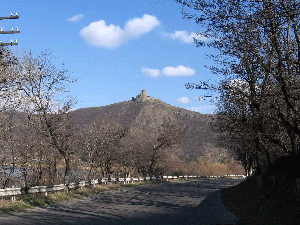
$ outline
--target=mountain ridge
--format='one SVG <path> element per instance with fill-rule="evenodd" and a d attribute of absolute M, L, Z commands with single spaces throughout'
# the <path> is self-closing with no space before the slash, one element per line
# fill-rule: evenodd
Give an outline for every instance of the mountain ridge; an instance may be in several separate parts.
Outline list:
<path fill-rule="evenodd" d="M 153 98 L 147 95 L 145 90 L 142 90 L 141 94 L 131 100 L 121 102 L 99 107 L 81 108 L 70 112 L 75 123 L 76 124 L 83 128 L 89 126 L 96 121 L 104 124 L 109 123 L 118 123 L 121 127 L 128 128 L 135 126 L 149 126 L 156 127 L 162 124 L 163 120 L 166 119 L 173 121 L 176 125 L 182 129 L 183 133 L 183 137 L 181 147 L 185 156 L 190 159 L 205 155 L 209 146 L 215 145 L 217 138 L 217 134 L 212 125 L 214 115 L 210 114 L 203 114 L 167 104 L 159 99 Z"/>

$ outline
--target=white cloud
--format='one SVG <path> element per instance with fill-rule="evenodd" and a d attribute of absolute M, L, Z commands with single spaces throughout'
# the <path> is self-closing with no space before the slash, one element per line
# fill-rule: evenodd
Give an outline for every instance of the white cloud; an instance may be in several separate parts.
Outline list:
<path fill-rule="evenodd" d="M 142 73 L 147 76 L 155 78 L 160 76 L 161 74 L 160 70 L 156 69 L 152 69 L 144 67 L 143 69 L 142 67 Z"/>
<path fill-rule="evenodd" d="M 184 104 L 189 104 L 191 102 L 189 98 L 187 97 L 181 97 L 177 99 L 177 102 Z"/>
<path fill-rule="evenodd" d="M 126 22 L 124 29 L 118 26 L 111 24 L 107 26 L 104 20 L 93 22 L 86 27 L 85 27 L 80 31 L 80 35 L 84 38 L 87 43 L 93 46 L 108 48 L 113 49 L 111 48 L 116 48 L 123 44 L 124 44 L 131 40 L 138 38 L 144 34 L 148 33 L 156 27 L 160 25 L 160 23 L 155 16 L 144 14 L 142 18 L 133 18 Z"/>
<path fill-rule="evenodd" d="M 195 74 L 195 70 L 188 67 L 182 66 L 184 65 L 180 65 L 176 67 L 169 66 L 171 67 L 165 67 L 162 72 L 166 77 L 181 76 L 191 76 Z"/>
<path fill-rule="evenodd" d="M 80 31 L 80 35 L 84 37 L 85 41 L 89 44 L 93 46 L 103 47 L 110 48 L 115 48 L 124 43 L 125 41 L 123 37 L 123 31 L 119 26 L 111 25 L 107 26 L 105 20 L 101 20 L 96 22 L 92 22 L 89 26 L 85 27 Z"/>
<path fill-rule="evenodd" d="M 217 109 L 216 106 L 212 105 L 202 105 L 204 106 L 192 107 L 188 107 L 187 109 L 192 111 L 199 112 L 205 114 L 213 114 L 216 109 Z"/>
<path fill-rule="evenodd" d="M 195 74 L 195 70 L 189 67 L 186 67 L 182 65 L 180 65 L 176 67 L 169 66 L 171 67 L 166 67 L 161 71 L 158 69 L 152 69 L 145 67 L 142 68 L 142 73 L 147 76 L 155 78 L 156 78 L 162 75 L 161 74 L 165 76 L 165 77 L 184 76 L 191 76 Z"/>
<path fill-rule="evenodd" d="M 124 30 L 125 36 L 130 39 L 137 38 L 144 34 L 149 32 L 155 28 L 156 27 L 160 25 L 160 21 L 158 21 L 156 17 L 146 14 L 144 14 L 142 18 L 137 18 L 131 19 L 128 21 L 126 23 Z"/>
<path fill-rule="evenodd" d="M 84 16 L 83 14 L 79 14 L 77 15 L 76 15 L 67 19 L 69 23 L 70 22 L 77 22 L 81 20 Z"/>
<path fill-rule="evenodd" d="M 243 91 L 247 91 L 245 92 L 249 91 L 249 85 L 246 81 L 238 79 L 234 79 L 229 81 L 229 86 L 232 88 Z"/>
<path fill-rule="evenodd" d="M 163 33 L 163 36 L 167 37 L 173 40 L 178 40 L 184 43 L 188 44 L 192 44 L 194 41 L 194 39 L 205 41 L 206 41 L 209 39 L 200 35 L 198 35 L 194 32 L 192 32 L 188 33 L 187 31 L 183 30 L 180 31 L 176 31 L 173 33 Z"/>

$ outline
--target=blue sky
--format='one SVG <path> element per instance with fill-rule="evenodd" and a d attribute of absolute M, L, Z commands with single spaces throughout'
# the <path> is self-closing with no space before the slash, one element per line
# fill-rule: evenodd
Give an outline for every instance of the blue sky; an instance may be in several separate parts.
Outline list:
<path fill-rule="evenodd" d="M 191 20 L 182 20 L 181 7 L 173 0 L 89 0 L 74 0 L 70 1 L 64 0 L 11 0 L 9 1 L 1 1 L 0 16 L 9 16 L 11 12 L 17 12 L 21 19 L 16 20 L 0 20 L 0 26 L 5 30 L 18 27 L 21 33 L 12 35 L 1 35 L 0 40 L 4 42 L 17 39 L 20 45 L 10 47 L 15 51 L 32 50 L 36 55 L 47 48 L 57 57 L 59 62 L 65 63 L 71 74 L 78 82 L 70 86 L 71 92 L 78 102 L 75 108 L 95 107 L 102 106 L 128 100 L 140 93 L 142 89 L 146 89 L 148 94 L 153 97 L 175 106 L 204 113 L 212 113 L 214 108 L 209 101 L 197 101 L 196 97 L 202 95 L 198 90 L 185 90 L 185 82 L 197 82 L 201 80 L 217 80 L 215 76 L 204 66 L 212 63 L 206 54 L 210 54 L 211 50 L 206 48 L 197 48 L 193 42 L 194 32 L 201 31 L 201 27 Z"/>

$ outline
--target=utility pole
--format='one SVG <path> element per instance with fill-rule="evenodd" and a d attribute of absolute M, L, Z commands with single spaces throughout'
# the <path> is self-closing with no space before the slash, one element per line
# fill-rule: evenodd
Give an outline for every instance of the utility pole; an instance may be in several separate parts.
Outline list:
<path fill-rule="evenodd" d="M 0 28 L 0 34 L 12 34 L 19 33 L 21 32 L 17 29 L 19 28 L 12 28 L 11 31 L 2 31 L 2 28 Z M 17 38 L 14 43 L 12 39 L 10 43 L 2 43 L 0 39 L 0 46 L 7 46 L 18 45 Z M 19 19 L 19 15 L 18 17 L 17 12 L 14 16 L 12 12 L 11 15 L 12 16 L 6 17 L 0 17 L 0 20 L 9 19 Z"/>

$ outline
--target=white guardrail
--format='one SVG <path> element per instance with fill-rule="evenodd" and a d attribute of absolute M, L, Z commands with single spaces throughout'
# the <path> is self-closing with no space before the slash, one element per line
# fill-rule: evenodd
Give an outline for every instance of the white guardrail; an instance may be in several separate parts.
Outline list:
<path fill-rule="evenodd" d="M 240 178 L 244 178 L 247 176 L 241 175 L 226 175 L 224 176 L 173 176 L 153 177 L 149 177 L 141 178 L 143 177 L 133 178 L 109 178 L 95 179 L 88 181 L 82 181 L 77 183 L 63 184 L 48 186 L 22 187 L 24 188 L 12 188 L 0 189 L 0 197 L 8 196 L 12 196 L 12 200 L 14 201 L 16 195 L 29 194 L 40 193 L 44 193 L 46 197 L 48 192 L 60 191 L 85 187 L 86 186 L 94 186 L 103 184 L 106 185 L 113 183 L 120 183 L 127 184 L 147 181 L 154 180 L 162 181 L 163 180 L 189 179 L 200 179 L 223 178 L 231 178 L 235 177 Z"/>

